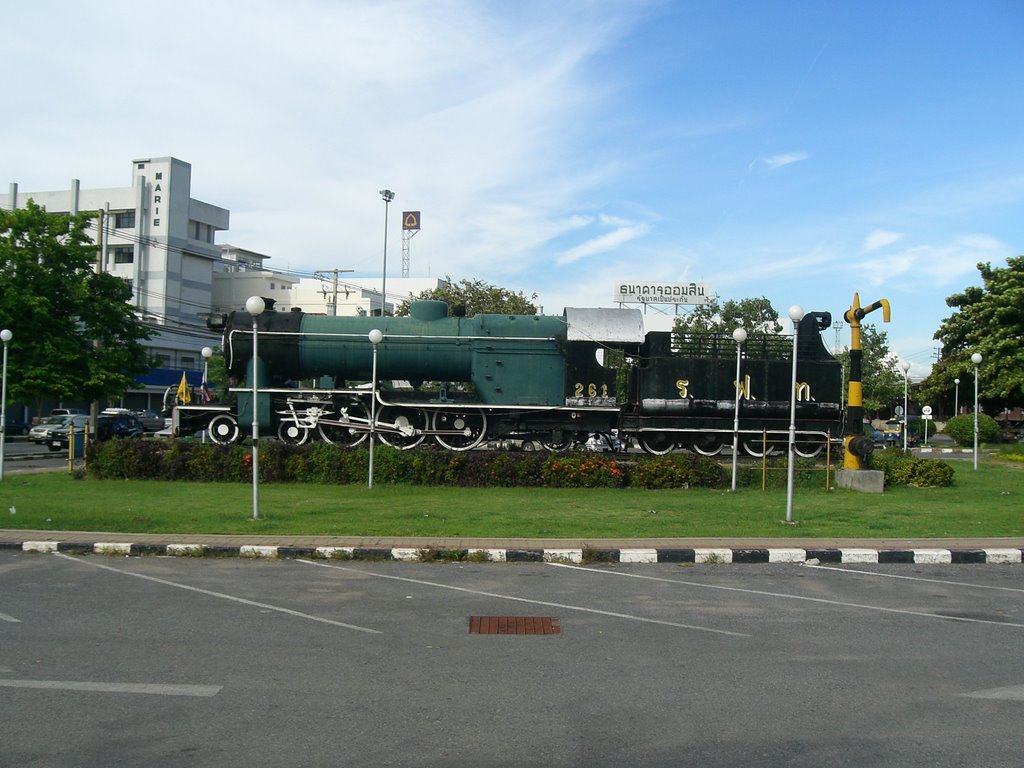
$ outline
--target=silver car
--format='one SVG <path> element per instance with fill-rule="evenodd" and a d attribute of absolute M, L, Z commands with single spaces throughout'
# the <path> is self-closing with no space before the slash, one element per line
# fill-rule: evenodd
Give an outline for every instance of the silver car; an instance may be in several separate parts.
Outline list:
<path fill-rule="evenodd" d="M 48 417 L 42 422 L 32 427 L 29 431 L 28 440 L 35 443 L 42 444 L 46 443 L 50 440 L 52 431 L 57 428 L 66 426 L 70 421 L 74 420 L 75 427 L 81 427 L 85 425 L 89 419 L 88 415 L 58 415 Z"/>

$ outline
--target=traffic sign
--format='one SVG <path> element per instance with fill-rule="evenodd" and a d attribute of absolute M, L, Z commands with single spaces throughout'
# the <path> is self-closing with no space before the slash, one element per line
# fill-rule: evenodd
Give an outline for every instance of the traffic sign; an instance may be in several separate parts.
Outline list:
<path fill-rule="evenodd" d="M 922 407 L 922 414 L 926 416 L 930 416 L 932 413 L 932 407 L 928 405 L 926 405 Z"/>

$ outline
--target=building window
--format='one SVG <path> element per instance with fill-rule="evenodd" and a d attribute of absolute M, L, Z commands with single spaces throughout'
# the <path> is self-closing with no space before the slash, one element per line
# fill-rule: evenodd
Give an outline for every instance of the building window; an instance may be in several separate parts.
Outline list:
<path fill-rule="evenodd" d="M 113 256 L 113 264 L 130 264 L 134 262 L 134 248 L 131 246 L 121 246 L 112 248 Z"/>
<path fill-rule="evenodd" d="M 136 219 L 135 210 L 127 211 L 115 213 L 115 228 L 134 228 L 136 224 Z"/>
<path fill-rule="evenodd" d="M 165 353 L 161 353 L 157 352 L 155 356 L 158 366 L 156 367 L 165 368 L 171 368 L 171 356 Z"/>
<path fill-rule="evenodd" d="M 196 361 L 195 357 L 182 355 L 181 358 L 181 364 L 183 368 L 196 369 Z"/>

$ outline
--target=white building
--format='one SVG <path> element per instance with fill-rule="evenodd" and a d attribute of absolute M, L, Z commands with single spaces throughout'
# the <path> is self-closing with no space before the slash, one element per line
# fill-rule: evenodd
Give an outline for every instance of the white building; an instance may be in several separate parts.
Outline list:
<path fill-rule="evenodd" d="M 12 183 L 9 194 L 0 196 L 0 207 L 11 209 L 25 204 L 29 198 L 52 213 L 97 212 L 92 224 L 93 240 L 101 244 L 101 268 L 126 280 L 133 290 L 133 300 L 143 321 L 155 331 L 154 337 L 145 344 L 159 361 L 159 367 L 140 380 L 140 391 L 125 398 L 132 407 L 158 407 L 165 387 L 181 379 L 182 370 L 192 371 L 197 385 L 201 382 L 201 347 L 218 344 L 220 340 L 207 329 L 204 321 L 212 306 L 213 271 L 222 256 L 215 240 L 216 233 L 229 229 L 229 210 L 191 198 L 191 165 L 172 157 L 133 160 L 130 186 L 102 189 L 81 189 L 76 179 L 66 190 L 21 192 Z"/>

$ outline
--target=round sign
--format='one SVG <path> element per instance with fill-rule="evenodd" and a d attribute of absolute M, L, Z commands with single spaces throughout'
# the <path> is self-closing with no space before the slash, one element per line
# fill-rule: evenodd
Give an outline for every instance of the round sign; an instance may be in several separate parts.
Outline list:
<path fill-rule="evenodd" d="M 899 405 L 897 405 L 894 409 L 894 414 L 898 417 L 902 417 L 904 410 L 903 412 L 903 407 Z"/>
<path fill-rule="evenodd" d="M 927 415 L 931 415 L 932 413 L 932 407 L 928 405 L 926 405 L 922 407 L 922 414 Z"/>

